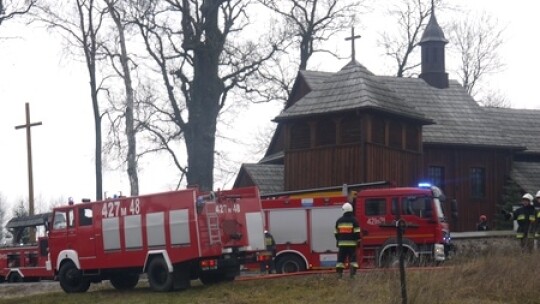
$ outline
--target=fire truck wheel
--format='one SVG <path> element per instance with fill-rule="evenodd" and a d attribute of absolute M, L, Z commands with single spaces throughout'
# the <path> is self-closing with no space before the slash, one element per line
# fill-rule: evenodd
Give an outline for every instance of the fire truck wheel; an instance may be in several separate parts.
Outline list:
<path fill-rule="evenodd" d="M 61 266 L 58 275 L 61 287 L 67 293 L 80 293 L 85 292 L 89 289 L 90 283 L 88 279 L 83 277 L 82 272 L 76 267 L 74 263 L 71 262 L 67 262 Z"/>
<path fill-rule="evenodd" d="M 285 254 L 287 255 L 280 256 L 276 258 L 276 272 L 279 273 L 292 273 L 296 272 L 305 271 L 306 269 L 306 265 L 302 258 L 296 255 L 290 254 Z"/>
<path fill-rule="evenodd" d="M 392 250 L 387 250 L 382 258 L 382 267 L 389 268 L 398 268 L 399 266 L 399 256 L 396 251 Z M 415 264 L 416 260 L 414 255 L 410 250 L 404 249 L 405 250 L 404 255 L 404 266 L 407 267 L 411 266 Z"/>
<path fill-rule="evenodd" d="M 19 283 L 23 282 L 23 277 L 17 272 L 13 272 L 9 277 L 8 282 L 13 283 Z"/>
<path fill-rule="evenodd" d="M 139 274 L 137 273 L 127 272 L 123 272 L 112 276 L 110 279 L 110 282 L 113 287 L 118 290 L 126 290 L 133 289 L 137 284 L 139 280 Z"/>
<path fill-rule="evenodd" d="M 149 263 L 147 275 L 151 289 L 158 292 L 166 292 L 172 290 L 174 281 L 173 274 L 169 272 L 167 264 L 162 257 L 156 257 Z"/>

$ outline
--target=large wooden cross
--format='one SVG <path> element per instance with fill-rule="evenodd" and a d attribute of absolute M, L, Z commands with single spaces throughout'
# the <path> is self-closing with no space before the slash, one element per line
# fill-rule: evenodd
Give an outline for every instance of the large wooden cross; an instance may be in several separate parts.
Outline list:
<path fill-rule="evenodd" d="M 360 34 L 355 36 L 354 27 L 352 27 L 351 30 L 351 36 L 345 38 L 346 41 L 351 40 L 351 45 L 352 57 L 352 61 L 355 61 L 355 39 L 357 38 L 361 38 Z"/>
<path fill-rule="evenodd" d="M 30 121 L 30 110 L 29 103 L 25 103 L 26 121 L 24 125 L 15 126 L 15 130 L 26 128 L 27 148 L 28 177 L 29 195 L 29 214 L 30 216 L 34 215 L 34 200 L 33 177 L 32 160 L 31 137 L 31 127 L 42 125 L 42 122 L 38 122 L 32 123 Z M 35 230 L 30 228 L 30 241 L 35 243 Z"/>

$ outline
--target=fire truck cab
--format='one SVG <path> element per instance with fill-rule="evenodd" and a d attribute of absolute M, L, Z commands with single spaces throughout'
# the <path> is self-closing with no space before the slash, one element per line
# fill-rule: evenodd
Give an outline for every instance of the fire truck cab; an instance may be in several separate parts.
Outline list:
<path fill-rule="evenodd" d="M 398 261 L 397 254 L 396 223 L 399 218 L 405 222 L 406 228 L 403 240 L 407 263 L 412 266 L 425 262 L 441 262 L 445 260 L 444 247 L 449 241 L 449 230 L 441 205 L 444 195 L 437 187 L 421 187 L 379 188 L 359 190 L 353 200 L 350 195 L 333 193 L 329 194 L 318 193 L 269 197 L 262 200 L 267 228 L 273 235 L 277 244 L 277 251 L 275 262 L 277 272 L 292 272 L 315 269 L 334 267 L 337 260 L 337 250 L 334 232 L 335 222 L 342 214 L 341 205 L 350 201 L 354 207 L 354 212 L 361 227 L 363 239 L 358 251 L 358 261 L 362 261 L 361 267 L 394 267 Z"/>
<path fill-rule="evenodd" d="M 116 289 L 130 289 L 137 285 L 140 273 L 146 273 L 151 288 L 156 291 L 164 291 L 184 289 L 190 286 L 190 280 L 199 278 L 205 284 L 234 279 L 239 272 L 242 255 L 246 250 L 264 250 L 261 206 L 257 187 L 206 193 L 193 189 L 132 197 L 120 197 L 97 202 L 86 202 L 54 209 L 49 233 L 50 267 L 57 276 L 64 291 L 68 293 L 86 291 L 91 283 L 108 279 Z"/>

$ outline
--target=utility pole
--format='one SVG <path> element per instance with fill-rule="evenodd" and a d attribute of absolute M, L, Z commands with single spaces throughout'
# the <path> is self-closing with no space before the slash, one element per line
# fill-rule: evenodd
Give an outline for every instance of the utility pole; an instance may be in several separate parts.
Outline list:
<path fill-rule="evenodd" d="M 28 175 L 29 199 L 29 214 L 30 216 L 34 215 L 34 200 L 33 177 L 32 152 L 31 145 L 31 127 L 42 125 L 42 122 L 30 123 L 30 108 L 29 103 L 25 103 L 26 121 L 24 125 L 15 126 L 15 130 L 22 129 L 26 129 L 27 153 Z M 36 242 L 35 233 L 35 229 L 30 228 L 30 242 Z"/>

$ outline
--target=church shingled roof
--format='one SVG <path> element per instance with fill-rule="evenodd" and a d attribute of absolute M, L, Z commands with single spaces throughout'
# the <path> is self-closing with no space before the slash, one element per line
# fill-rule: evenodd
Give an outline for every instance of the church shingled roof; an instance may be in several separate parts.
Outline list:
<path fill-rule="evenodd" d="M 406 117 L 422 121 L 425 123 L 431 123 L 431 120 L 425 117 L 422 113 L 409 104 L 405 103 L 397 94 L 382 82 L 378 81 L 376 76 L 359 63 L 355 61 L 352 61 L 337 73 L 311 74 L 303 73 L 309 77 L 306 81 L 311 87 L 312 91 L 277 116 L 275 120 L 282 120 L 307 116 L 360 109 L 373 109 Z"/>
<path fill-rule="evenodd" d="M 540 110 L 504 108 L 493 108 L 488 107 L 483 108 L 487 115 L 488 119 L 496 120 L 500 126 L 503 126 L 503 132 L 509 137 L 513 138 L 526 147 L 525 153 L 540 153 L 540 123 L 538 123 L 540 116 Z"/>
<path fill-rule="evenodd" d="M 260 194 L 263 195 L 270 193 L 282 192 L 284 189 L 284 166 L 276 164 L 243 164 L 242 167 L 249 176 L 255 185 L 259 187 Z"/>
<path fill-rule="evenodd" d="M 382 76 L 378 78 L 390 87 L 409 104 L 422 111 L 425 116 L 434 120 L 435 124 L 423 126 L 423 143 L 428 144 L 444 144 L 500 147 L 522 149 L 526 146 L 525 143 L 509 136 L 503 131 L 504 125 L 500 125 L 498 121 L 486 115 L 485 109 L 479 106 L 476 102 L 457 81 L 451 79 L 449 88 L 439 89 L 429 86 L 424 80 L 417 78 L 401 78 Z"/>
<path fill-rule="evenodd" d="M 517 161 L 512 164 L 511 176 L 514 181 L 524 190 L 534 195 L 538 191 L 540 190 L 540 174 L 537 173 L 540 172 L 540 162 L 517 162 Z"/>

